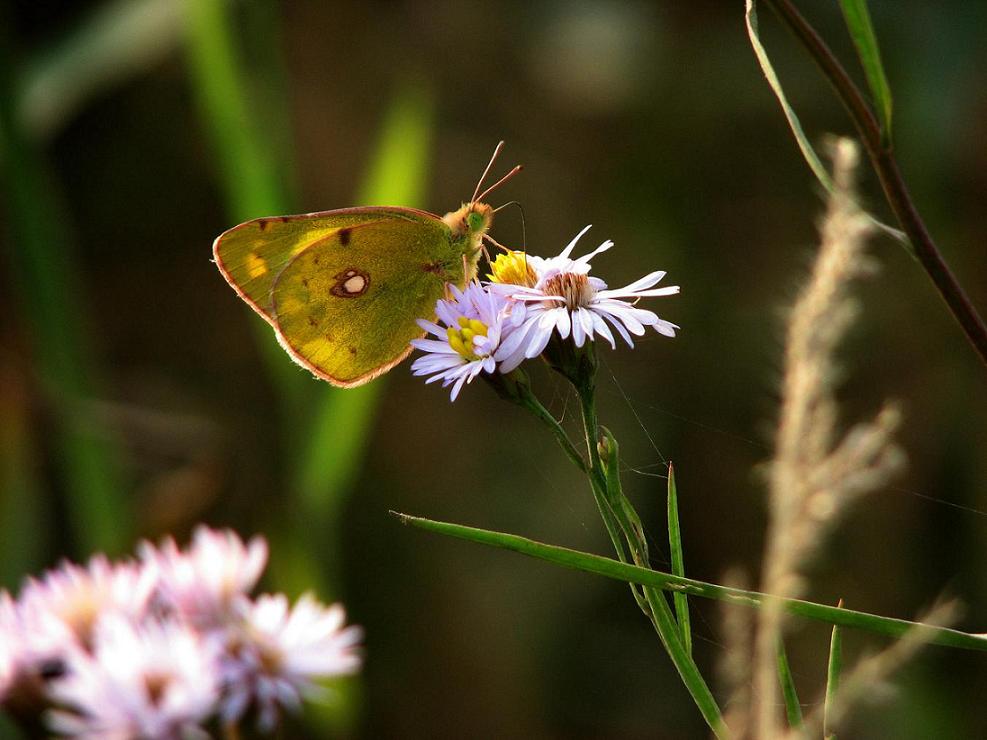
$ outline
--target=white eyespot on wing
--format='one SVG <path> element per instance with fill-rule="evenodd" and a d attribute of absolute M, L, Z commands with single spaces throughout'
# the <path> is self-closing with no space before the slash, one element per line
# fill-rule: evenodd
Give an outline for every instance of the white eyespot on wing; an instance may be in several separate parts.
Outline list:
<path fill-rule="evenodd" d="M 363 292 L 366 286 L 366 279 L 361 275 L 353 275 L 346 280 L 343 284 L 344 290 L 352 294 L 358 294 Z"/>
<path fill-rule="evenodd" d="M 331 294 L 337 297 L 346 298 L 350 298 L 357 297 L 364 294 L 368 289 L 370 285 L 370 276 L 367 272 L 354 268 L 349 268 L 333 276 L 336 282 L 330 290 Z"/>

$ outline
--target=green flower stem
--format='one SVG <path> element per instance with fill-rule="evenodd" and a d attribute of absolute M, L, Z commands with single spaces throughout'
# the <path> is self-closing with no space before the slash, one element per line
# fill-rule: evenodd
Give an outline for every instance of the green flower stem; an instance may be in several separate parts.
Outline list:
<path fill-rule="evenodd" d="M 759 592 L 723 586 L 624 563 L 608 558 L 539 542 L 520 536 L 438 521 L 392 512 L 405 524 L 421 529 L 519 553 L 571 569 L 599 575 L 624 582 L 757 608 L 769 597 Z M 914 627 L 921 627 L 932 645 L 987 652 L 987 634 L 976 634 L 858 611 L 796 599 L 774 597 L 779 599 L 786 613 L 830 624 L 864 630 L 898 639 Z"/>
<path fill-rule="evenodd" d="M 585 461 L 569 437 L 565 430 L 553 414 L 546 409 L 532 392 L 526 384 L 521 390 L 519 404 L 528 410 L 551 431 L 567 456 L 581 472 L 588 474 L 589 470 Z"/>
<path fill-rule="evenodd" d="M 590 371 L 581 373 L 576 388 L 579 396 L 588 452 L 591 463 L 590 481 L 602 513 L 608 508 L 619 523 L 631 554 L 638 567 L 647 567 L 647 547 L 640 521 L 620 487 L 618 465 L 613 465 L 608 476 L 600 454 L 600 439 L 606 440 L 611 450 L 610 460 L 616 460 L 615 444 L 610 435 L 601 438 L 595 403 L 595 358 L 579 364 Z M 688 650 L 680 638 L 679 628 L 668 602 L 660 589 L 643 583 L 644 597 L 651 613 L 651 618 L 664 646 L 684 683 L 707 723 L 717 737 L 730 737 L 715 699 Z M 590 346 L 586 352 L 592 352 L 596 349 Z"/>
<path fill-rule="evenodd" d="M 590 477 L 591 489 L 605 527 L 621 562 L 628 562 L 620 530 L 613 511 L 596 479 L 580 453 L 558 420 L 544 407 L 531 390 L 527 376 L 518 370 L 506 376 L 484 376 L 499 396 L 528 410 L 551 431 L 568 457 L 579 470 Z M 651 611 L 637 585 L 631 584 L 632 594 L 644 613 L 651 619 Z"/>
<path fill-rule="evenodd" d="M 640 563 L 640 552 L 635 550 L 636 541 L 627 535 L 628 523 L 623 516 L 624 512 L 620 508 L 615 509 L 605 493 L 605 487 L 601 488 L 597 483 L 595 477 L 590 474 L 591 489 L 596 503 L 620 562 L 628 563 L 626 551 L 630 550 L 631 562 Z M 631 584 L 631 592 L 638 605 L 647 617 L 654 623 L 660 634 L 660 630 L 655 620 L 654 610 L 644 590 L 640 588 L 638 584 Z"/>

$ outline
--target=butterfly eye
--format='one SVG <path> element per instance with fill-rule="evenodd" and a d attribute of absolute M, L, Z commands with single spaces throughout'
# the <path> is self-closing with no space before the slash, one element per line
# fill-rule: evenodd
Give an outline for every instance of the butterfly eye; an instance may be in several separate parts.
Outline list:
<path fill-rule="evenodd" d="M 477 212 L 470 212 L 467 218 L 469 231 L 479 231 L 485 226 L 485 219 L 483 215 Z"/>

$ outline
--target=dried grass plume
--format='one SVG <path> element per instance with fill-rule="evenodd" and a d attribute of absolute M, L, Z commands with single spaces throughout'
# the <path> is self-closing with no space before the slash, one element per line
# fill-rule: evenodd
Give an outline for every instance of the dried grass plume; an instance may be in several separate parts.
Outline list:
<path fill-rule="evenodd" d="M 820 230 L 822 243 L 809 279 L 792 308 L 787 325 L 784 370 L 774 456 L 768 468 L 769 520 L 762 570 L 761 592 L 781 597 L 798 597 L 805 588 L 801 569 L 837 517 L 854 499 L 884 484 L 903 465 L 904 455 L 891 439 L 901 416 L 893 406 L 885 406 L 873 420 L 857 424 L 840 438 L 836 431 L 838 412 L 834 392 L 838 377 L 835 351 L 858 311 L 848 291 L 853 280 L 873 271 L 873 264 L 864 253 L 865 242 L 873 230 L 872 220 L 856 206 L 853 183 L 859 152 L 852 140 L 840 139 L 833 144 L 834 186 Z M 769 598 L 760 612 L 756 629 L 753 687 L 752 726 L 757 737 L 774 739 L 784 734 L 780 719 L 780 699 L 776 669 L 776 649 L 782 630 L 784 614 L 778 601 Z"/>

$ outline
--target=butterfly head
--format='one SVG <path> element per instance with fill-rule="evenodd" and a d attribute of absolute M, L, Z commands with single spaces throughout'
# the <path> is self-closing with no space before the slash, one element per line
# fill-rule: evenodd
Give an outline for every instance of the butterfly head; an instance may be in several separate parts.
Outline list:
<path fill-rule="evenodd" d="M 444 215 L 443 220 L 453 232 L 454 237 L 468 237 L 471 243 L 478 242 L 489 229 L 493 218 L 493 208 L 486 203 L 478 202 L 465 203 L 459 210 Z"/>

